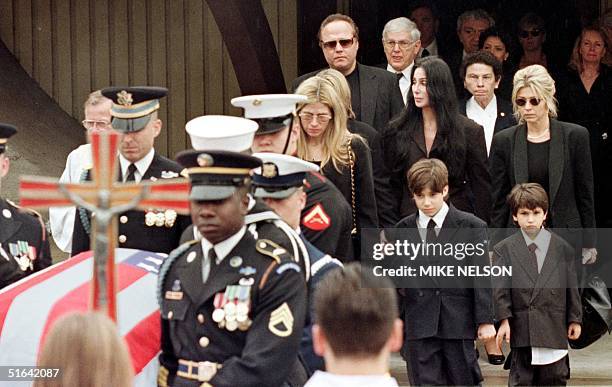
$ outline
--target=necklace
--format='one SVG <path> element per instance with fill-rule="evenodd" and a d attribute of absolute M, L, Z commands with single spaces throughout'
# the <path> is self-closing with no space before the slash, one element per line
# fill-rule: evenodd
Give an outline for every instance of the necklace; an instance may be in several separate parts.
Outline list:
<path fill-rule="evenodd" d="M 539 139 L 544 137 L 548 134 L 549 130 L 550 129 L 546 129 L 543 133 L 537 136 L 534 136 L 527 134 L 527 138 L 530 139 Z"/>

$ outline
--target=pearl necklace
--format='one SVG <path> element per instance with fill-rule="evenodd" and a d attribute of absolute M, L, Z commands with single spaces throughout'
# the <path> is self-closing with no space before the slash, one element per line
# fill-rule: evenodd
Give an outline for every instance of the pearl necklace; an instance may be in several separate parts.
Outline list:
<path fill-rule="evenodd" d="M 544 137 L 549 134 L 549 129 L 547 128 L 543 133 L 537 136 L 532 136 L 528 134 L 527 133 L 527 138 L 530 139 L 534 139 L 532 140 L 539 139 Z"/>

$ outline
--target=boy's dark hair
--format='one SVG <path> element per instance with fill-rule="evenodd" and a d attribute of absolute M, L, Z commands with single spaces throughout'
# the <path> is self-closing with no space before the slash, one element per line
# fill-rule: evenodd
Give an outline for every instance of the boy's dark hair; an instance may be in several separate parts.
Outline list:
<path fill-rule="evenodd" d="M 412 194 L 420 194 L 424 189 L 429 188 L 432 192 L 441 193 L 443 192 L 444 187 L 448 185 L 448 171 L 446 165 L 441 160 L 433 158 L 428 159 L 422 159 L 413 164 L 407 173 L 408 187 Z"/>
<path fill-rule="evenodd" d="M 530 210 L 534 210 L 537 208 L 542 208 L 544 212 L 548 212 L 548 207 L 549 205 L 547 193 L 539 183 L 522 183 L 514 186 L 507 198 L 508 205 L 509 205 L 513 215 L 516 216 L 520 208 L 526 208 Z"/>
<path fill-rule="evenodd" d="M 502 63 L 497 60 L 492 54 L 487 51 L 482 50 L 478 50 L 478 51 L 468 54 L 463 61 L 460 69 L 460 73 L 461 79 L 465 79 L 466 73 L 469 66 L 477 63 L 486 65 L 491 67 L 494 73 L 494 77 L 496 81 L 500 79 L 502 75 Z"/>
<path fill-rule="evenodd" d="M 345 265 L 343 269 L 334 270 L 326 275 L 319 284 L 315 293 L 314 305 L 316 320 L 335 355 L 362 358 L 372 357 L 378 355 L 385 345 L 391 335 L 395 320 L 398 316 L 396 292 L 392 284 L 388 279 L 374 277 L 367 268 L 362 271 L 361 264 L 356 262 Z"/>

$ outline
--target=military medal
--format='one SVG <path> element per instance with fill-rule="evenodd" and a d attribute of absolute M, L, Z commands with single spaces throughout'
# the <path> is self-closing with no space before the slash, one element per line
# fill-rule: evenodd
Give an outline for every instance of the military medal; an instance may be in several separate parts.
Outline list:
<path fill-rule="evenodd" d="M 164 226 L 165 222 L 165 218 L 163 213 L 160 212 L 155 215 L 156 217 L 155 222 L 155 226 L 160 227 Z"/>
<path fill-rule="evenodd" d="M 235 322 L 236 318 L 236 304 L 234 303 L 234 299 L 236 295 L 236 291 L 235 286 L 227 286 L 225 293 L 225 298 L 226 302 L 223 307 L 225 312 L 225 319 L 226 323 Z"/>
<path fill-rule="evenodd" d="M 238 329 L 242 331 L 244 331 L 248 330 L 252 323 L 253 322 L 249 319 L 247 319 L 247 320 L 243 322 L 239 322 L 238 325 Z"/>
<path fill-rule="evenodd" d="M 225 312 L 222 304 L 224 296 L 224 293 L 217 293 L 215 296 L 214 303 L 215 309 L 212 314 L 212 318 L 214 322 L 220 323 L 224 320 L 225 316 Z"/>
<path fill-rule="evenodd" d="M 250 294 L 250 286 L 238 286 L 238 300 L 236 308 L 236 320 L 240 323 L 244 323 L 248 318 L 249 308 L 250 298 L 249 300 Z"/>
<path fill-rule="evenodd" d="M 17 243 L 9 243 L 9 249 L 10 253 L 14 258 L 22 271 L 33 270 L 33 266 L 32 262 L 36 257 L 35 247 L 29 246 L 28 241 L 17 241 Z"/>
<path fill-rule="evenodd" d="M 235 331 L 239 326 L 238 322 L 234 320 L 232 321 L 227 321 L 226 319 L 226 329 L 229 331 Z"/>
<path fill-rule="evenodd" d="M 165 223 L 165 227 L 169 228 L 173 227 L 175 222 L 177 218 L 177 212 L 173 210 L 166 210 L 164 213 Z"/>
<path fill-rule="evenodd" d="M 148 211 L 145 215 L 145 225 L 151 227 L 155 225 L 156 216 L 154 212 Z"/>

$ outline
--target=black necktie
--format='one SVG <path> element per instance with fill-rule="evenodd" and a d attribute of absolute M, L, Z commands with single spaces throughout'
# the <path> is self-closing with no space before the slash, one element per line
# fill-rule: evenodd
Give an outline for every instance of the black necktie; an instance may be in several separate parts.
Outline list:
<path fill-rule="evenodd" d="M 528 245 L 528 249 L 530 253 L 530 258 L 533 263 L 532 264 L 536 271 L 536 273 L 539 273 L 538 267 L 537 256 L 535 253 L 536 248 L 537 250 L 537 245 L 534 243 L 530 243 L 532 244 Z"/>
<path fill-rule="evenodd" d="M 436 222 L 432 219 L 430 219 L 427 225 L 426 242 L 429 243 L 433 243 L 437 240 L 437 236 L 435 230 Z"/>
<path fill-rule="evenodd" d="M 396 75 L 398 84 L 398 86 L 400 82 L 403 77 L 403 73 L 401 72 L 397 72 Z"/>
<path fill-rule="evenodd" d="M 427 49 L 423 49 L 421 56 L 421 58 L 424 58 L 430 55 L 429 51 Z"/>
<path fill-rule="evenodd" d="M 204 262 L 203 261 L 202 272 L 203 282 L 205 283 L 209 277 L 211 272 L 212 268 L 216 266 L 216 262 L 217 256 L 213 246 L 208 251 L 207 256 Z"/>
<path fill-rule="evenodd" d="M 125 181 L 128 182 L 135 182 L 135 173 L 137 170 L 136 165 L 132 163 L 128 166 L 127 171 L 127 176 Z"/>

